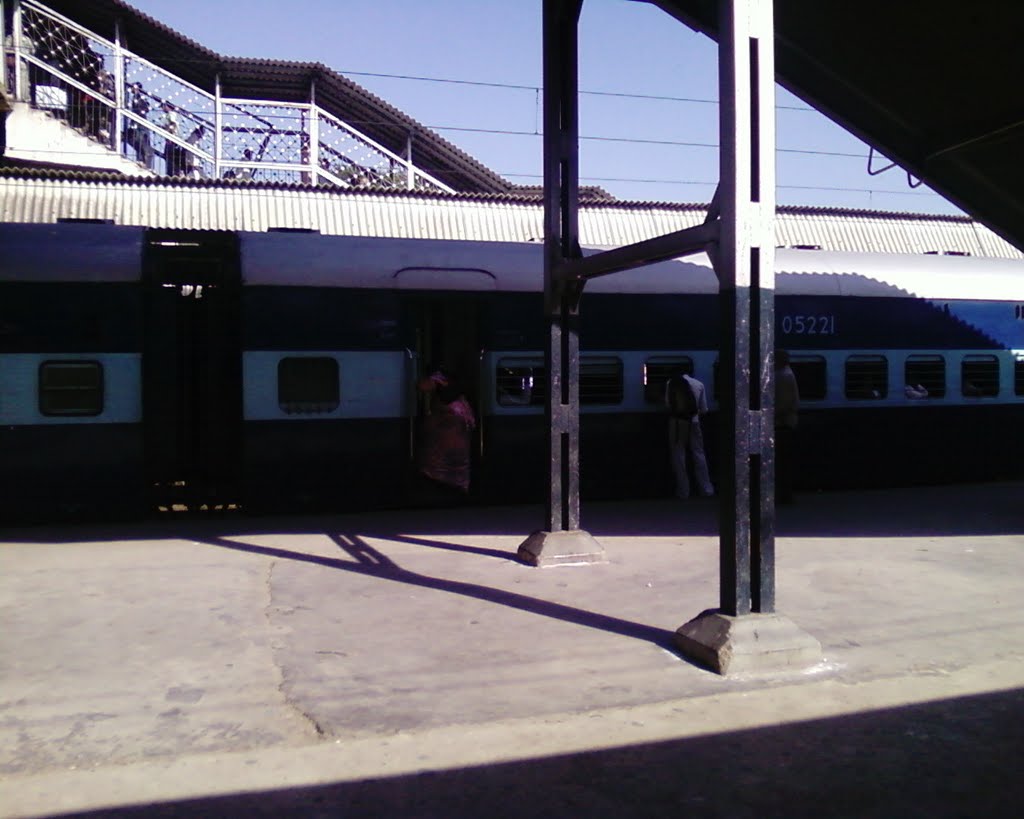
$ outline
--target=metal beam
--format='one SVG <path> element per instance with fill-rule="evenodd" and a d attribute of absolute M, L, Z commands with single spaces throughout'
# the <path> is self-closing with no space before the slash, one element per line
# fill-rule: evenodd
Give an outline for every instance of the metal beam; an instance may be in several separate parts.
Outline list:
<path fill-rule="evenodd" d="M 601 276 L 634 268 L 656 262 L 680 257 L 704 251 L 709 244 L 718 240 L 719 232 L 717 221 L 711 221 L 689 228 L 583 258 L 567 260 L 557 268 L 557 274 L 566 281 L 583 282 Z"/>
<path fill-rule="evenodd" d="M 976 148 L 980 145 L 998 139 L 1005 139 L 1014 132 L 1024 128 L 1024 121 L 1019 114 L 1009 119 L 1001 122 L 989 124 L 985 127 L 969 133 L 946 137 L 939 145 L 926 152 L 922 164 L 927 163 L 951 153 Z"/>

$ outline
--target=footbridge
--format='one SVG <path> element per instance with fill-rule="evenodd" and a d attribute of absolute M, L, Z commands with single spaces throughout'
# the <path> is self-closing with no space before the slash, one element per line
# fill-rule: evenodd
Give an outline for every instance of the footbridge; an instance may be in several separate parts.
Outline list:
<path fill-rule="evenodd" d="M 134 174 L 203 179 L 231 179 L 363 189 L 435 192 L 505 192 L 511 184 L 445 140 L 343 76 L 320 64 L 226 57 L 210 51 L 119 0 L 5 0 L 0 3 L 0 41 L 4 42 L 8 114 L 6 156 L 13 159 Z"/>

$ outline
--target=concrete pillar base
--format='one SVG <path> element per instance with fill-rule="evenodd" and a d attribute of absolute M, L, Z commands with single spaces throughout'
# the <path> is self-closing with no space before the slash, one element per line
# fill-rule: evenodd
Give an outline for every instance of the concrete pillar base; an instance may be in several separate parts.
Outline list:
<path fill-rule="evenodd" d="M 520 561 L 526 564 L 539 567 L 600 563 L 607 563 L 604 548 L 585 530 L 572 530 L 553 532 L 540 530 L 533 533 L 519 546 L 517 556 Z"/>
<path fill-rule="evenodd" d="M 723 675 L 749 673 L 766 673 L 807 669 L 822 661 L 821 644 L 787 618 L 777 614 L 751 614 L 733 617 L 716 610 L 707 610 L 683 625 L 676 631 L 675 642 L 683 654 Z"/>

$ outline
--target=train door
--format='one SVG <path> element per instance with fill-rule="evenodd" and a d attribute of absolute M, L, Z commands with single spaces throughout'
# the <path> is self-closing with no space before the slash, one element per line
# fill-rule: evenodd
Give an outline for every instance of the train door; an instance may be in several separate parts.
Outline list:
<path fill-rule="evenodd" d="M 212 508 L 233 503 L 241 454 L 242 393 L 240 329 L 240 274 L 237 238 L 233 234 L 184 231 L 148 231 L 145 263 L 146 317 L 143 356 L 143 409 L 147 470 L 155 504 L 164 507 Z"/>
<path fill-rule="evenodd" d="M 416 383 L 438 369 L 443 369 L 455 377 L 477 418 L 477 425 L 473 435 L 473 473 L 478 471 L 483 453 L 481 389 L 486 382 L 485 374 L 481 373 L 481 358 L 482 352 L 480 327 L 482 299 L 475 294 L 423 294 L 411 297 L 407 305 L 415 332 L 413 357 Z M 429 402 L 421 392 L 412 408 L 410 455 L 415 459 L 422 443 L 421 436 L 422 418 L 429 410 Z"/>

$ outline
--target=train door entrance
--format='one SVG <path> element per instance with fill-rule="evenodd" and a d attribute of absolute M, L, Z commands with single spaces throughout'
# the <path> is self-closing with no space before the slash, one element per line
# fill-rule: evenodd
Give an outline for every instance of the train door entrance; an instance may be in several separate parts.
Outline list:
<path fill-rule="evenodd" d="M 225 506 L 235 501 L 236 481 L 241 458 L 242 392 L 240 330 L 240 275 L 237 238 L 233 234 L 180 231 L 150 231 L 147 235 L 145 267 L 146 316 L 143 358 L 143 409 L 147 469 L 154 501 L 159 507 L 199 509 Z"/>
<path fill-rule="evenodd" d="M 483 452 L 481 390 L 486 380 L 481 372 L 482 346 L 480 340 L 481 298 L 475 295 L 446 293 L 414 296 L 409 302 L 415 334 L 414 367 L 417 384 L 439 369 L 449 373 L 457 383 L 472 407 L 477 419 L 477 426 L 473 433 L 473 471 L 477 472 Z M 412 420 L 412 440 L 411 453 L 415 459 L 423 444 L 422 435 L 422 419 L 430 410 L 430 400 L 420 391 L 415 406 L 415 416 Z"/>

